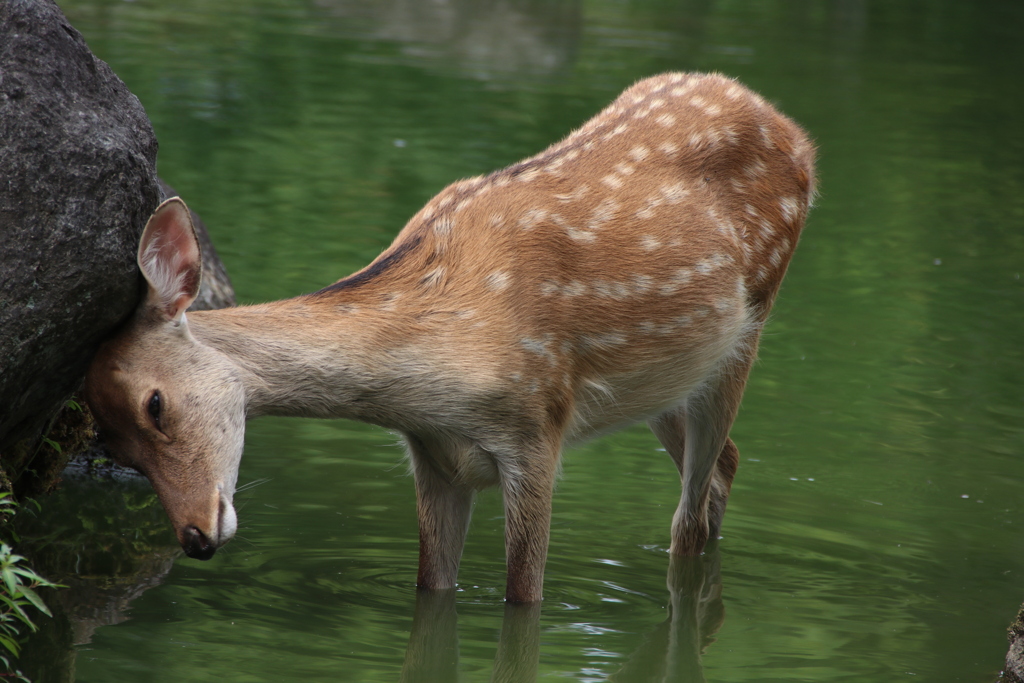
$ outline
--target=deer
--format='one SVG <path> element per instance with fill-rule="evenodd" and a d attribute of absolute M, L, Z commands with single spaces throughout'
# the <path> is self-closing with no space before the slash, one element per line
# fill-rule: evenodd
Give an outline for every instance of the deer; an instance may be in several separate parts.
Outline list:
<path fill-rule="evenodd" d="M 454 588 L 476 493 L 496 485 L 503 494 L 508 603 L 541 601 L 553 495 L 563 448 L 644 420 L 677 466 L 683 491 L 671 523 L 670 554 L 696 557 L 719 533 L 740 453 L 729 436 L 762 332 L 815 194 L 814 147 L 802 129 L 765 100 L 731 78 L 716 74 L 667 73 L 638 81 L 587 123 L 537 155 L 487 175 L 456 181 L 429 201 L 370 265 L 318 291 L 271 303 L 185 313 L 201 283 L 201 255 L 186 205 L 177 197 L 161 203 L 149 219 L 140 238 L 138 261 L 146 290 L 134 314 L 97 350 L 86 377 L 86 399 L 114 458 L 149 478 L 188 557 L 208 560 L 238 529 L 233 502 L 247 419 L 265 415 L 346 418 L 372 423 L 402 435 L 415 488 L 419 538 L 418 586 L 426 590 Z"/>

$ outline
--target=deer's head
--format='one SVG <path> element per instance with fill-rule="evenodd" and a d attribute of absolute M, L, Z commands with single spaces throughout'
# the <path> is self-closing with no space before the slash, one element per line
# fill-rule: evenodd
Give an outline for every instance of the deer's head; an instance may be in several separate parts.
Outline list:
<path fill-rule="evenodd" d="M 201 254 L 188 209 L 179 198 L 171 198 L 159 206 L 149 220 L 140 241 L 137 260 L 147 283 L 146 295 L 128 324 L 100 347 L 86 376 L 86 398 L 100 426 L 101 434 L 116 461 L 140 471 L 150 480 L 174 527 L 180 543 L 188 556 L 205 560 L 234 535 L 237 524 L 232 501 L 243 444 L 245 420 L 245 392 L 236 366 L 219 352 L 198 342 L 191 333 L 184 313 L 198 293 L 201 276 Z"/>

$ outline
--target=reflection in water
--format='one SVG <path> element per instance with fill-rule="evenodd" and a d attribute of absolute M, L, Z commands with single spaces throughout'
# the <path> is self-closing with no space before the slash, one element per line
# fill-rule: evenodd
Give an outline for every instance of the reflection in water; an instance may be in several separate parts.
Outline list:
<path fill-rule="evenodd" d="M 15 520 L 15 530 L 24 541 L 17 548 L 42 575 L 67 587 L 59 590 L 46 592 L 43 597 L 53 613 L 53 618 L 40 617 L 36 621 L 41 630 L 29 638 L 19 660 L 19 667 L 36 683 L 53 683 L 75 680 L 75 647 L 89 643 L 97 627 L 118 624 L 128 619 L 126 612 L 132 601 L 148 589 L 161 583 L 181 550 L 167 526 L 164 513 L 148 483 L 139 477 L 100 480 L 87 476 L 76 476 L 66 473 L 61 490 L 47 498 L 39 514 L 22 513 Z"/>
<path fill-rule="evenodd" d="M 496 73 L 547 74 L 557 72 L 570 65 L 575 56 L 583 19 L 580 0 L 455 0 L 441 2 L 423 2 L 419 0 L 397 0 L 367 3 L 350 0 L 321 0 L 316 4 L 335 21 L 329 22 L 336 33 L 349 34 L 358 26 L 360 39 L 370 35 L 378 39 L 402 44 L 402 57 L 417 66 L 432 61 L 453 64 L 477 77 L 488 78 Z"/>
<path fill-rule="evenodd" d="M 669 592 L 669 617 L 649 634 L 646 641 L 610 679 L 622 683 L 703 682 L 702 655 L 724 622 L 722 595 L 720 554 L 717 545 L 698 558 L 670 557 L 666 581 Z M 401 676 L 402 683 L 424 683 L 458 680 L 459 655 L 455 590 L 418 592 L 411 633 Z M 526 605 L 506 605 L 491 681 L 506 683 L 528 683 L 537 679 L 540 648 L 540 619 L 541 603 Z"/>
<path fill-rule="evenodd" d="M 624 667 L 609 679 L 614 681 L 643 683 L 694 682 L 705 681 L 701 660 L 703 653 L 723 624 L 725 615 L 722 601 L 721 566 L 720 555 L 717 545 L 695 559 L 671 556 L 666 583 L 669 590 L 669 617 L 650 633 L 645 644 L 634 653 Z"/>

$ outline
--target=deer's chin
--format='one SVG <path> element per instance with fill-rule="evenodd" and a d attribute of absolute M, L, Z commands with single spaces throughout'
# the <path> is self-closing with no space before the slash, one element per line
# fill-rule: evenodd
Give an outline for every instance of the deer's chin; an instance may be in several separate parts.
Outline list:
<path fill-rule="evenodd" d="M 220 499 L 219 520 L 218 518 L 219 532 L 218 545 L 222 545 L 231 539 L 235 535 L 237 528 L 237 515 L 232 503 L 225 494 L 221 493 Z"/>

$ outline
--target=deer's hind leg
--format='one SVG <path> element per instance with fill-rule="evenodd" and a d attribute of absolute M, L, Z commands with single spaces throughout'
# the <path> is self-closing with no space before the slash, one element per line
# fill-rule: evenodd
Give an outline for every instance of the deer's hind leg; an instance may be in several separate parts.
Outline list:
<path fill-rule="evenodd" d="M 718 538 L 732 482 L 739 462 L 738 449 L 728 436 L 739 406 L 756 345 L 756 338 L 753 347 L 739 358 L 733 359 L 683 404 L 649 420 L 649 426 L 670 455 L 679 470 L 682 486 L 682 495 L 673 519 L 670 552 L 675 555 L 688 556 L 700 555 L 709 539 Z"/>

